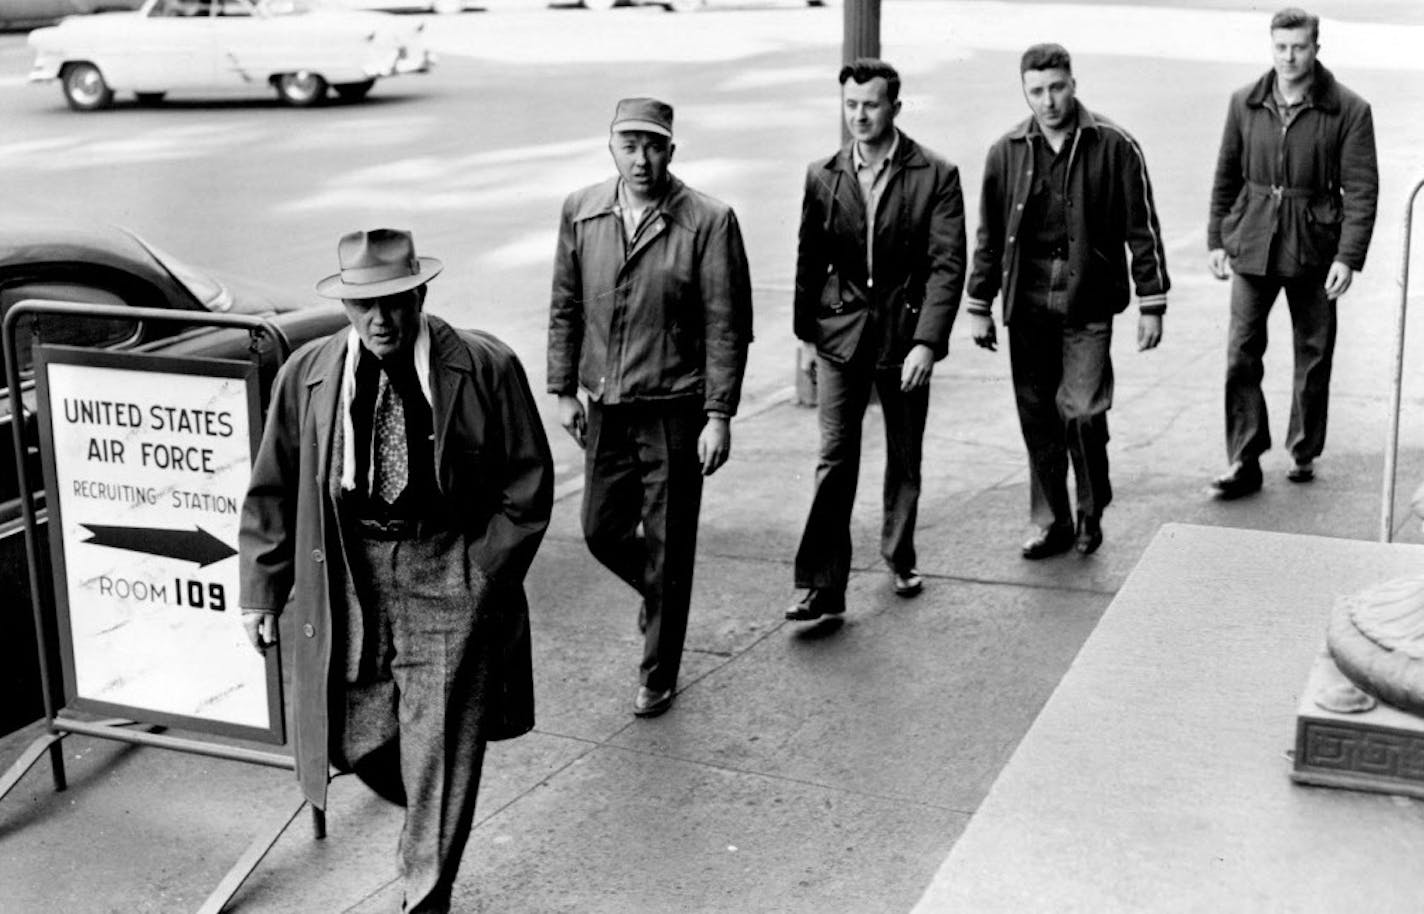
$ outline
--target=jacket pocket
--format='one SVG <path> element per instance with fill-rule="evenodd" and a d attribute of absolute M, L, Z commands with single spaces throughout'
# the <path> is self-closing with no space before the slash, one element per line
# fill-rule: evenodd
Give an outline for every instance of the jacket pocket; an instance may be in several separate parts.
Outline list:
<path fill-rule="evenodd" d="M 894 296 L 897 334 L 893 347 L 901 357 L 906 354 L 913 343 L 923 304 L 923 292 L 918 290 L 907 290 Z"/>
<path fill-rule="evenodd" d="M 845 310 L 845 303 L 842 297 L 842 285 L 839 278 L 839 274 L 832 268 L 828 273 L 823 284 L 820 297 L 820 309 L 823 316 L 827 313 L 838 314 Z"/>
<path fill-rule="evenodd" d="M 1312 198 L 1305 209 L 1305 243 L 1312 263 L 1322 265 L 1333 258 L 1338 249 L 1343 215 L 1342 206 L 1338 197 L 1332 195 Z"/>
<path fill-rule="evenodd" d="M 1230 213 L 1222 219 L 1220 228 L 1223 248 L 1230 257 L 1236 257 L 1240 255 L 1241 227 L 1246 207 L 1243 201 L 1239 200 Z"/>

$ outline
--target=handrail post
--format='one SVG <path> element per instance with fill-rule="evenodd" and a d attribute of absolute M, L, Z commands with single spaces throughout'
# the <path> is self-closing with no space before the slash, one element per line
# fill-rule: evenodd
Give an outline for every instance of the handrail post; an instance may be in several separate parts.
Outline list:
<path fill-rule="evenodd" d="M 1403 225 L 1401 264 L 1398 279 L 1400 298 L 1396 329 L 1396 342 L 1388 436 L 1384 457 L 1383 488 L 1381 499 L 1381 524 L 1379 532 L 1380 542 L 1392 542 L 1397 476 L 1397 461 L 1402 399 L 1403 378 L 1412 238 L 1412 225 L 1415 203 L 1424 185 L 1423 178 L 1412 189 L 1407 202 Z"/>

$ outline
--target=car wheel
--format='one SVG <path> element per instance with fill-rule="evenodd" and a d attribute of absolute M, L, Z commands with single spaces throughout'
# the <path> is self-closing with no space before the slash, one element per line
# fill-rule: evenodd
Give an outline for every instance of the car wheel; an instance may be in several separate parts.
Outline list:
<path fill-rule="evenodd" d="M 79 111 L 91 111 L 104 109 L 110 107 L 113 101 L 113 93 L 97 67 L 87 61 L 68 65 L 61 76 L 62 91 L 70 108 Z"/>
<path fill-rule="evenodd" d="M 136 92 L 135 97 L 138 104 L 142 106 L 151 107 L 160 104 L 164 98 L 166 93 L 162 92 Z"/>
<path fill-rule="evenodd" d="M 328 86 L 324 78 L 318 74 L 307 71 L 300 71 L 296 73 L 282 74 L 275 79 L 275 85 L 279 98 L 285 103 L 293 107 L 312 107 L 321 104 L 325 99 Z"/>
<path fill-rule="evenodd" d="M 432 7 L 433 12 L 444 15 L 458 14 L 464 12 L 464 4 L 463 0 L 434 0 Z"/>
<path fill-rule="evenodd" d="M 339 98 L 345 101 L 352 102 L 359 101 L 365 98 L 375 84 L 375 79 L 355 83 L 337 84 L 333 87 Z"/>
<path fill-rule="evenodd" d="M 588 10 L 601 12 L 609 10 L 616 5 L 616 0 L 581 0 L 581 5 Z"/>

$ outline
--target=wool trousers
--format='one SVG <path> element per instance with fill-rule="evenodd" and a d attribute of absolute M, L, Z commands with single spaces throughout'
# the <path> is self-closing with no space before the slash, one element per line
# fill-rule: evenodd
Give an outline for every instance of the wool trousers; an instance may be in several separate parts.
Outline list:
<path fill-rule="evenodd" d="M 335 757 L 383 797 L 406 808 L 398 855 L 404 890 L 404 912 L 449 912 L 452 889 L 472 825 L 485 748 L 480 725 L 486 670 L 475 661 L 476 607 L 487 586 L 481 574 L 469 566 L 462 533 L 448 531 L 411 539 L 378 539 L 348 529 L 344 534 L 348 564 L 346 681 L 343 714 L 332 719 L 343 723 L 334 735 Z"/>
<path fill-rule="evenodd" d="M 701 398 L 682 398 L 663 402 L 608 405 L 590 401 L 585 446 L 585 481 L 582 520 L 584 537 L 592 555 L 642 597 L 640 624 L 645 640 L 639 680 L 651 690 L 675 689 L 688 624 L 703 478 L 696 444 L 706 421 Z"/>
<path fill-rule="evenodd" d="M 908 392 L 901 391 L 901 367 L 877 368 L 874 347 L 864 346 L 849 363 L 840 364 L 821 357 L 817 362 L 817 385 L 820 444 L 813 499 L 795 558 L 795 586 L 843 593 L 847 586 L 852 558 L 850 523 L 860 472 L 863 420 L 873 388 L 881 402 L 886 442 L 886 460 L 882 490 L 881 554 L 886 563 L 896 572 L 909 572 L 917 563 L 914 537 L 921 486 L 921 455 L 929 401 L 929 384 Z"/>

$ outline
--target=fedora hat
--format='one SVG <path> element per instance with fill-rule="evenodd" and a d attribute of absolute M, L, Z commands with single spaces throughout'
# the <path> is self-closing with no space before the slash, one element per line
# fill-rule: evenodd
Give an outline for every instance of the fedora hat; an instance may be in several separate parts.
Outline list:
<path fill-rule="evenodd" d="M 316 284 L 316 292 L 326 298 L 349 299 L 374 298 L 398 293 L 424 285 L 441 272 L 444 263 L 434 257 L 416 257 L 412 234 L 408 231 L 382 228 L 348 233 L 341 238 L 338 244 L 339 273 L 324 278 Z"/>

